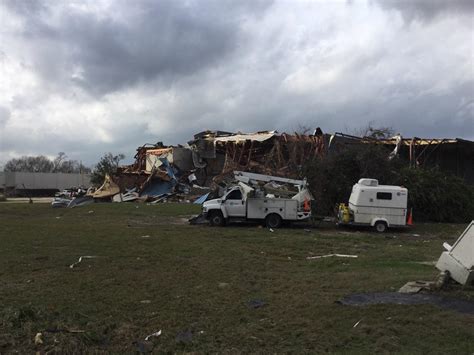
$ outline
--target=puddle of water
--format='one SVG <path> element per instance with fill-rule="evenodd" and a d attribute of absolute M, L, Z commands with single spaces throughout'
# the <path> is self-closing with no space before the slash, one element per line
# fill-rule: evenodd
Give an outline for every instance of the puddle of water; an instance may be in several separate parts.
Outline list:
<path fill-rule="evenodd" d="M 394 304 L 407 305 L 432 304 L 445 309 L 448 309 L 467 314 L 474 314 L 474 302 L 465 300 L 443 297 L 438 295 L 428 294 L 406 294 L 395 292 L 382 292 L 378 293 L 353 294 L 346 296 L 337 302 L 344 305 L 358 306 L 380 304 Z"/>

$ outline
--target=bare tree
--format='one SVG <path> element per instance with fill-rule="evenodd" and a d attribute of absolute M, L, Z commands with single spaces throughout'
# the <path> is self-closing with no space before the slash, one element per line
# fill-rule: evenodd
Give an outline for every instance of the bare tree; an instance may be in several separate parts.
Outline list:
<path fill-rule="evenodd" d="M 322 130 L 319 128 L 321 127 L 316 127 L 312 128 L 306 125 L 299 123 L 298 122 L 297 129 L 295 130 L 295 134 L 296 133 L 304 135 L 322 135 Z"/>
<path fill-rule="evenodd" d="M 83 165 L 82 163 L 75 160 L 66 160 L 67 156 L 64 152 L 60 152 L 56 158 L 52 160 L 43 155 L 37 156 L 26 156 L 16 159 L 12 159 L 7 162 L 4 169 L 5 171 L 16 172 L 41 172 L 46 173 L 51 172 L 74 173 L 90 173 L 91 169 Z"/>
<path fill-rule="evenodd" d="M 16 159 L 12 159 L 7 162 L 5 166 L 5 171 L 19 172 L 50 172 L 53 167 L 53 163 L 45 156 L 24 156 L 20 158 Z"/>
<path fill-rule="evenodd" d="M 362 137 L 367 137 L 375 139 L 385 139 L 394 136 L 395 132 L 393 128 L 391 127 L 376 127 L 374 126 L 375 122 L 371 121 L 366 124 L 367 125 L 358 129 L 356 129 L 351 133 L 354 135 Z"/>
<path fill-rule="evenodd" d="M 62 167 L 63 162 L 67 157 L 66 153 L 62 152 L 59 152 L 57 156 L 53 161 L 53 172 L 57 172 L 57 171 L 61 170 L 61 165 Z"/>

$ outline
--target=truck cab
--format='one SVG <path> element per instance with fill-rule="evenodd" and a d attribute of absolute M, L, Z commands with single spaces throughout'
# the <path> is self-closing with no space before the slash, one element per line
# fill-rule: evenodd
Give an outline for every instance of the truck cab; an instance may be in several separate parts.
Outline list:
<path fill-rule="evenodd" d="M 227 190 L 222 197 L 204 202 L 202 209 L 203 215 L 210 221 L 211 225 L 224 225 L 226 220 L 230 217 L 239 218 L 246 218 L 246 195 L 242 190 L 240 186 L 235 186 Z"/>

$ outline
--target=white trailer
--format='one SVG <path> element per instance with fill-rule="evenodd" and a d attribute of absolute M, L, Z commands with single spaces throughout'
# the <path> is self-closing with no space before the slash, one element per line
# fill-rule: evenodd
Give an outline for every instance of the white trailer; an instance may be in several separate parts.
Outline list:
<path fill-rule="evenodd" d="M 221 198 L 206 201 L 203 205 L 203 216 L 208 219 L 212 225 L 223 225 L 229 221 L 264 221 L 269 228 L 279 228 L 284 221 L 300 221 L 309 219 L 311 215 L 310 202 L 313 198 L 306 186 L 306 180 L 296 180 L 251 173 L 239 172 L 235 171 L 234 174 L 238 184 L 229 188 Z M 262 183 L 282 183 L 291 185 L 294 189 L 292 198 L 279 197 L 275 197 L 274 194 L 269 194 L 260 189 Z M 284 195 L 289 193 L 285 190 L 281 190 Z M 278 187 L 274 190 L 278 193 Z"/>
<path fill-rule="evenodd" d="M 401 227 L 406 225 L 407 209 L 408 190 L 404 187 L 388 185 L 379 185 L 378 180 L 363 178 L 358 181 L 353 187 L 348 205 L 342 203 L 339 207 L 338 220 L 338 224 L 347 225 L 373 226 L 378 232 L 383 232 L 389 227 Z"/>

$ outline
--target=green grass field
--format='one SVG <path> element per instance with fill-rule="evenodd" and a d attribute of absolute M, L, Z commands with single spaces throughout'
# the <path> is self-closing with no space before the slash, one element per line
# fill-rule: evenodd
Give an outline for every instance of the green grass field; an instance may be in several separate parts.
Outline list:
<path fill-rule="evenodd" d="M 417 226 L 407 231 L 390 231 L 382 236 L 368 231 L 341 230 L 326 225 L 306 231 L 302 228 L 286 228 L 272 232 L 254 225 L 219 228 L 187 225 L 186 217 L 199 212 L 199 207 L 191 205 L 161 204 L 163 205 L 125 204 L 96 204 L 73 209 L 53 209 L 47 204 L 0 204 L 0 353 L 65 352 L 88 352 L 133 353 L 139 349 L 157 352 L 298 353 L 368 353 L 381 352 L 474 354 L 474 317 L 428 305 L 409 306 L 387 305 L 352 307 L 335 303 L 340 297 L 359 292 L 397 291 L 406 281 L 435 279 L 438 273 L 433 266 L 417 263 L 438 260 L 444 241 L 454 242 L 466 225 L 429 224 Z M 442 293 L 474 301 L 474 291 L 454 285 Z M 358 259 L 334 258 L 307 260 L 309 256 L 329 253 L 356 254 Z M 161 329 L 163 334 L 144 343 L 145 336 Z M 97 256 L 70 268 L 82 255 Z M 249 301 L 264 301 L 264 307 L 250 308 Z M 34 344 L 36 333 L 42 333 L 43 344 Z"/>

